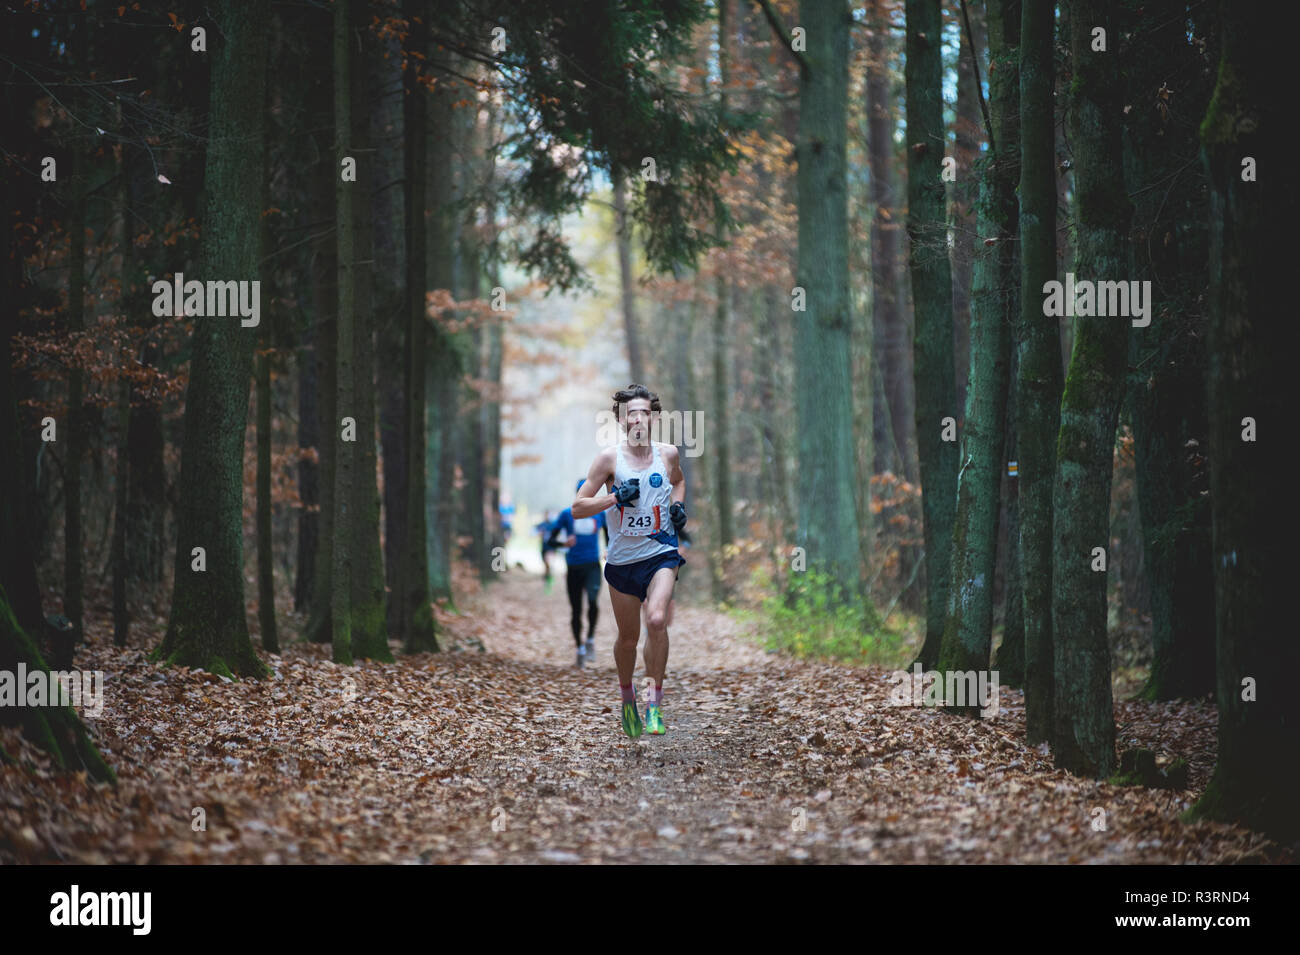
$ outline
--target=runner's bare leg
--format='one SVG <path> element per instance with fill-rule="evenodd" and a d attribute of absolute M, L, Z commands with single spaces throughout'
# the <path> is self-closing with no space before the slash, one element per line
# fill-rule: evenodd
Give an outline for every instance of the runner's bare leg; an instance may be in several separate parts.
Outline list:
<path fill-rule="evenodd" d="M 647 630 L 647 641 L 644 653 L 647 674 L 655 681 L 656 687 L 661 686 L 664 681 L 669 650 L 668 624 L 670 620 L 670 607 L 678 569 L 674 567 L 661 567 L 654 575 L 650 583 L 645 604 L 645 614 Z"/>
<path fill-rule="evenodd" d="M 635 596 L 622 593 L 611 586 L 608 589 L 618 632 L 614 646 L 614 657 L 621 687 L 632 683 L 641 626 L 641 601 Z"/>

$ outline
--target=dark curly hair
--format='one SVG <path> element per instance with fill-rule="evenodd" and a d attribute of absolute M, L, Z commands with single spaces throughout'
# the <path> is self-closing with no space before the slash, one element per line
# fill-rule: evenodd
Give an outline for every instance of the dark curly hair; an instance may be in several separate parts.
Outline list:
<path fill-rule="evenodd" d="M 626 403 L 635 398 L 646 399 L 651 402 L 651 411 L 656 413 L 662 411 L 659 396 L 651 391 L 641 384 L 634 383 L 618 391 L 612 396 L 614 404 L 612 410 L 615 417 L 620 417 L 619 406 Z"/>

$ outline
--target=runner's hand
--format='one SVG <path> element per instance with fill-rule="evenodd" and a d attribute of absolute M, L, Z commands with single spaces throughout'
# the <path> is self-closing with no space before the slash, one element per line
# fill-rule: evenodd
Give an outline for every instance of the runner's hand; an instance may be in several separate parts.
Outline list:
<path fill-rule="evenodd" d="M 683 504 L 679 502 L 674 502 L 670 508 L 670 518 L 676 531 L 679 533 L 683 530 L 687 522 L 687 515 Z"/>
<path fill-rule="evenodd" d="M 624 485 L 614 485 L 614 494 L 618 505 L 624 506 L 636 500 L 639 496 L 639 478 L 630 478 Z"/>

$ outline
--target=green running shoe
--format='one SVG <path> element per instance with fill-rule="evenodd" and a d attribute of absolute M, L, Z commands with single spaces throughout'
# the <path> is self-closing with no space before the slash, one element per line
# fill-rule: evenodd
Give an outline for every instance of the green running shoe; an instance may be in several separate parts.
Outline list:
<path fill-rule="evenodd" d="M 661 735 L 665 733 L 665 727 L 661 719 L 660 708 L 660 704 L 649 704 L 647 707 L 645 720 L 646 728 L 646 732 L 652 735 Z"/>
<path fill-rule="evenodd" d="M 635 700 L 622 703 L 622 727 L 627 736 L 634 739 L 640 736 L 643 731 L 643 726 Z"/>

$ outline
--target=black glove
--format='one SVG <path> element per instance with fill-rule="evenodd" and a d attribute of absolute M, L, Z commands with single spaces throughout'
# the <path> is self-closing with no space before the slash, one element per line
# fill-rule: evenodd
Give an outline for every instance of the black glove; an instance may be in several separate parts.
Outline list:
<path fill-rule="evenodd" d="M 620 506 L 624 506 L 636 500 L 639 496 L 639 478 L 630 478 L 624 485 L 614 485 L 614 494 L 616 499 L 616 503 Z"/>
<path fill-rule="evenodd" d="M 680 534 L 683 530 L 687 522 L 687 515 L 683 504 L 679 502 L 674 502 L 670 508 L 670 518 L 673 524 L 675 531 Z"/>

